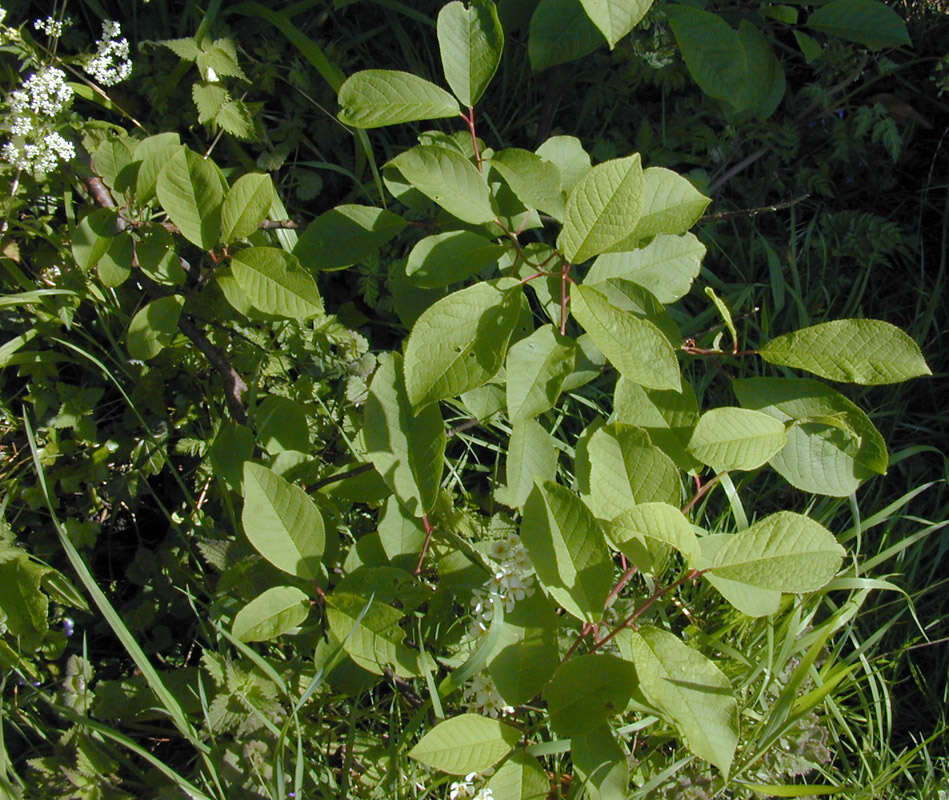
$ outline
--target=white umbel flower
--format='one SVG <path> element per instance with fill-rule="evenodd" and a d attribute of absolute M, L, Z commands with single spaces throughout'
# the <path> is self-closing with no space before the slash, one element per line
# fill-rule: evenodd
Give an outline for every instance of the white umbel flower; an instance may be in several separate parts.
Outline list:
<path fill-rule="evenodd" d="M 95 81 L 105 86 L 113 86 L 125 80 L 131 75 L 132 63 L 129 59 L 129 43 L 124 37 L 120 38 L 121 30 L 119 23 L 111 20 L 104 20 L 102 28 L 102 38 L 96 42 L 97 52 L 87 60 L 83 68 Z"/>
<path fill-rule="evenodd" d="M 38 116 L 54 117 L 67 107 L 74 94 L 72 88 L 67 85 L 65 72 L 55 67 L 48 67 L 30 76 L 20 88 L 10 94 L 10 106 L 14 114 L 22 114 L 28 111 Z"/>

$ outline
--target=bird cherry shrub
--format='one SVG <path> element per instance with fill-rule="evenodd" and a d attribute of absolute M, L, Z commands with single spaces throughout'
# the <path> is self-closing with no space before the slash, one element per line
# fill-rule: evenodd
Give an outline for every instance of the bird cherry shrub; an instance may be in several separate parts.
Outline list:
<path fill-rule="evenodd" d="M 434 119 L 458 123 L 425 132 L 381 169 L 389 207 L 344 203 L 296 233 L 268 175 L 225 170 L 172 134 L 99 136 L 85 181 L 94 207 L 70 229 L 68 247 L 76 265 L 121 302 L 135 301 L 119 342 L 138 365 L 157 363 L 170 349 L 189 348 L 222 375 L 230 419 L 218 421 L 206 454 L 223 511 L 215 526 L 236 528 L 249 557 L 230 563 L 220 542 L 201 551 L 231 575 L 211 613 L 230 642 L 286 653 L 308 646 L 305 689 L 293 697 L 293 716 L 324 689 L 354 699 L 385 684 L 410 711 L 399 727 L 365 748 L 361 763 L 366 784 L 387 785 L 407 755 L 433 791 L 506 800 L 584 792 L 594 798 L 664 790 L 686 766 L 707 793 L 811 767 L 759 771 L 765 757 L 792 733 L 816 730 L 814 709 L 847 673 L 826 656 L 829 638 L 853 617 L 866 591 L 836 534 L 802 512 L 755 508 L 741 477 L 767 467 L 800 492 L 846 498 L 889 465 L 886 445 L 867 415 L 830 383 L 886 385 L 930 374 L 920 350 L 907 335 L 884 321 L 845 318 L 783 333 L 765 342 L 743 342 L 726 304 L 708 287 L 703 292 L 720 323 L 712 333 L 685 337 L 691 318 L 674 305 L 693 289 L 706 250 L 691 230 L 711 201 L 673 170 L 643 165 L 638 153 L 595 164 L 574 136 L 553 136 L 534 150 L 492 147 L 480 134 L 476 109 L 499 65 L 505 37 L 492 2 L 448 3 L 437 16 L 437 39 L 447 89 L 407 71 L 368 70 L 352 74 L 339 88 L 340 121 L 359 130 Z M 311 332 L 327 319 L 315 277 L 381 254 L 390 258 L 389 282 L 399 314 L 412 328 L 398 348 L 359 360 L 368 378 L 336 425 L 347 450 L 317 481 L 307 470 L 308 421 L 299 401 L 240 376 L 227 338 L 206 333 L 225 302 L 234 319 L 278 332 Z M 478 424 L 509 432 L 498 446 L 504 476 L 477 505 L 463 490 L 449 446 Z M 173 47 L 204 67 L 202 88 L 239 73 L 234 46 L 208 37 Z M 256 657 L 258 699 L 272 728 L 282 719 L 274 695 L 289 690 L 278 660 Z M 564 404 L 594 386 L 601 394 L 581 432 L 564 425 Z M 694 384 L 711 369 L 736 401 L 706 408 Z M 373 510 L 373 530 L 355 541 L 339 532 L 341 519 L 356 506 Z M 765 659 L 744 634 L 757 619 L 781 652 Z M 228 703 L 232 672 L 209 655 L 204 665 Z M 621 2 L 627 31 L 646 11 Z M 709 501 L 720 490 L 728 510 L 716 516 Z M 257 586 L 249 602 L 233 587 Z M 157 673 L 146 673 L 154 691 L 164 688 Z M 448 430 L 444 414 L 463 421 Z"/>

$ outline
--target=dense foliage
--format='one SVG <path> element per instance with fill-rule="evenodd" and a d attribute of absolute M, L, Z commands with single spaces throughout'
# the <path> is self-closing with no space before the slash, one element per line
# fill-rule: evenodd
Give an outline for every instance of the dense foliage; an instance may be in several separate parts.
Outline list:
<path fill-rule="evenodd" d="M 938 564 L 946 551 L 942 405 L 949 197 L 945 186 L 949 19 L 936 8 L 891 8 L 876 0 L 757 6 L 568 0 L 425 3 L 152 3 L 9 9 L 0 23 L 0 64 L 5 85 L 2 206 L 0 570 L 0 661 L 3 665 L 0 789 L 11 797 L 571 797 L 934 796 L 949 789 L 945 765 L 946 612 Z"/>

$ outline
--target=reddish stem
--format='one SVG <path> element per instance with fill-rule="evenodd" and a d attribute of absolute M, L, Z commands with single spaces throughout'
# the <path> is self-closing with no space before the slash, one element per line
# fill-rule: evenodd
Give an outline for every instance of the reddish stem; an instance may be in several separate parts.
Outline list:
<path fill-rule="evenodd" d="M 426 532 L 426 536 L 415 567 L 413 574 L 417 576 L 421 573 L 424 560 L 432 538 L 433 528 L 426 514 L 423 514 L 422 519 L 423 525 Z"/>
<path fill-rule="evenodd" d="M 604 607 L 609 608 L 615 600 L 619 593 L 625 586 L 636 572 L 638 568 L 634 565 L 630 565 L 625 571 L 607 597 Z"/>
<path fill-rule="evenodd" d="M 469 106 L 468 115 L 460 114 L 467 124 L 472 140 L 476 165 L 479 171 L 482 171 L 483 167 L 482 159 L 477 139 L 474 108 Z"/>
<path fill-rule="evenodd" d="M 722 476 L 728 473 L 726 471 L 717 475 L 705 484 L 700 484 L 696 492 L 689 502 L 681 509 L 683 514 L 687 514 L 704 495 L 720 481 Z"/>

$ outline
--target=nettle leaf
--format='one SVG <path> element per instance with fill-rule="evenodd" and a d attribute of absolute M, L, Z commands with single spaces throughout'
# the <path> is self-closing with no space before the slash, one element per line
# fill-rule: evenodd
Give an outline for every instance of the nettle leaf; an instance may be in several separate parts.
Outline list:
<path fill-rule="evenodd" d="M 556 65 L 578 59 L 602 46 L 604 38 L 585 11 L 579 0 L 539 0 L 530 19 L 528 38 L 528 54 L 532 70 L 538 72 Z"/>
<path fill-rule="evenodd" d="M 590 170 L 578 181 L 567 198 L 563 227 L 557 239 L 557 246 L 571 262 L 580 263 L 607 250 L 630 235 L 635 228 L 642 206 L 643 172 L 639 153 L 629 157 L 610 160 L 597 165 Z"/>
<path fill-rule="evenodd" d="M 433 727 L 409 752 L 409 756 L 428 766 L 450 774 L 459 775 L 485 771 L 510 753 L 519 740 L 521 735 L 518 729 L 498 720 L 471 713 L 466 713 L 443 721 Z"/>
<path fill-rule="evenodd" d="M 547 594 L 573 616 L 587 622 L 597 621 L 602 614 L 613 574 L 613 565 L 604 537 L 596 519 L 576 494 L 548 480 L 534 487 L 525 504 L 520 531 L 521 538 L 529 553 L 538 578 Z"/>
<path fill-rule="evenodd" d="M 713 764 L 727 776 L 733 759 L 738 739 L 738 708 L 729 680 L 716 665 L 701 653 L 685 644 L 673 634 L 652 626 L 645 625 L 631 635 L 630 642 L 640 687 L 646 698 L 670 719 L 692 752 Z"/>
<path fill-rule="evenodd" d="M 623 712 L 632 695 L 637 679 L 636 670 L 632 663 L 611 654 L 591 654 L 571 658 L 559 667 L 544 692 L 547 701 L 552 727 L 563 737 L 581 736 L 591 731 L 610 718 Z"/>
<path fill-rule="evenodd" d="M 808 18 L 806 26 L 832 36 L 862 44 L 873 50 L 902 46 L 910 46 L 911 42 L 906 25 L 897 12 L 877 0 L 833 0 L 814 11 Z"/>
<path fill-rule="evenodd" d="M 655 324 L 634 314 L 617 308 L 597 289 L 573 284 L 570 292 L 571 312 L 602 353 L 621 374 L 648 388 L 680 390 L 681 385 L 680 370 L 674 349 L 666 337 Z"/>
<path fill-rule="evenodd" d="M 266 467 L 249 461 L 244 463 L 242 524 L 248 540 L 261 555 L 279 569 L 304 579 L 321 580 L 326 573 L 321 560 L 326 544 L 323 521 L 317 506 L 301 488 L 288 482 Z"/>
<path fill-rule="evenodd" d="M 496 501 L 513 508 L 521 508 L 526 501 L 536 482 L 542 482 L 554 479 L 558 460 L 553 437 L 536 420 L 525 418 L 513 422 L 507 450 L 506 471 L 506 486 L 497 488 L 494 493 Z"/>
<path fill-rule="evenodd" d="M 338 270 L 364 260 L 402 231 L 407 223 L 403 218 L 387 210 L 375 207 L 351 204 L 338 206 L 325 212 L 308 225 L 293 248 L 294 255 L 309 269 Z"/>
<path fill-rule="evenodd" d="M 932 374 L 918 346 L 905 332 L 887 322 L 871 319 L 844 319 L 822 323 L 777 337 L 760 349 L 758 354 L 768 363 L 802 369 L 830 380 L 870 385 L 898 383 L 912 378 Z"/>
<path fill-rule="evenodd" d="M 642 19 L 648 11 L 652 4 L 652 0 L 585 0 L 580 0 L 581 4 L 589 17 L 606 39 L 611 50 L 615 47 L 616 43 L 632 30 Z"/>
<path fill-rule="evenodd" d="M 240 288 L 255 308 L 265 313 L 301 320 L 322 314 L 323 306 L 314 278 L 302 269 L 294 256 L 279 248 L 267 247 L 251 247 L 235 252 L 231 260 L 231 271 Z"/>
<path fill-rule="evenodd" d="M 221 207 L 224 197 L 225 186 L 214 164 L 188 148 L 182 148 L 171 156 L 159 173 L 156 184 L 156 192 L 159 202 L 171 220 L 188 240 L 204 250 L 212 249 L 219 241 Z"/>
<path fill-rule="evenodd" d="M 296 587 L 288 586 L 277 586 L 266 590 L 251 601 L 236 614 L 232 626 L 232 633 L 235 638 L 242 642 L 269 641 L 299 626 L 309 614 L 310 602 L 306 594 Z"/>
<path fill-rule="evenodd" d="M 494 76 L 501 59 L 504 42 L 504 35 L 495 4 L 486 0 L 472 0 L 469 7 L 458 0 L 454 0 L 441 8 L 437 17 L 436 28 L 440 54 L 446 81 L 463 106 L 473 107 L 479 100 Z"/>
<path fill-rule="evenodd" d="M 493 220 L 496 215 L 491 205 L 490 190 L 483 176 L 472 162 L 457 152 L 436 146 L 416 146 L 400 154 L 388 162 L 387 167 L 397 169 L 410 184 L 458 219 L 473 224 L 481 224 Z"/>
<path fill-rule="evenodd" d="M 413 327 L 405 349 L 405 383 L 410 403 L 416 409 L 438 400 L 453 397 L 485 383 L 495 375 L 503 364 L 509 340 L 520 315 L 520 284 L 515 279 L 500 279 L 495 281 L 481 282 L 457 291 L 438 301 L 423 312 Z"/>
<path fill-rule="evenodd" d="M 619 550 L 636 562 L 640 552 L 635 543 L 646 546 L 651 539 L 674 548 L 684 556 L 688 566 L 692 567 L 699 561 L 700 555 L 699 543 L 691 524 L 678 508 L 663 502 L 640 503 L 612 519 L 607 529 L 608 535 Z"/>
<path fill-rule="evenodd" d="M 673 4 L 665 8 L 674 35 L 689 72 L 702 91 L 711 97 L 726 100 L 743 95 L 747 76 L 747 64 L 745 52 L 738 34 L 719 15 L 685 5 Z"/>
<path fill-rule="evenodd" d="M 154 300 L 140 309 L 132 319 L 129 326 L 126 342 L 130 357 L 143 361 L 153 358 L 172 341 L 178 330 L 178 321 L 186 299 L 180 295 L 173 295 Z"/>
<path fill-rule="evenodd" d="M 651 167 L 643 171 L 642 202 L 638 220 L 631 235 L 609 249 L 613 251 L 623 251 L 634 250 L 640 241 L 662 234 L 676 235 L 686 233 L 703 214 L 712 199 L 697 191 L 688 179 L 671 170 L 660 167 Z"/>
<path fill-rule="evenodd" d="M 197 45 L 194 38 L 183 38 L 179 39 L 160 40 L 155 42 L 171 50 L 181 59 L 187 61 L 194 61 L 201 52 Z"/>
<path fill-rule="evenodd" d="M 192 87 L 192 98 L 198 112 L 198 121 L 203 124 L 213 120 L 226 103 L 230 102 L 230 96 L 227 90 L 219 83 L 195 82 Z"/>
<path fill-rule="evenodd" d="M 824 586 L 837 572 L 845 552 L 829 530 L 808 517 L 789 511 L 782 511 L 765 518 L 736 534 L 715 534 L 699 539 L 702 550 L 702 567 L 721 577 L 773 591 L 798 593 L 814 591 Z"/>
<path fill-rule="evenodd" d="M 679 236 L 659 234 L 645 247 L 625 252 L 608 252 L 597 257 L 584 278 L 584 285 L 593 286 L 613 278 L 619 278 L 631 281 L 646 288 L 662 303 L 668 304 L 677 301 L 688 293 L 695 278 L 699 273 L 706 248 L 692 233 Z"/>
<path fill-rule="evenodd" d="M 209 80 L 214 76 L 225 76 L 234 77 L 247 82 L 247 77 L 239 65 L 237 58 L 237 51 L 235 42 L 229 38 L 212 39 L 205 36 L 201 43 L 201 50 L 195 60 L 202 77 Z"/>
<path fill-rule="evenodd" d="M 733 381 L 733 388 L 742 406 L 766 413 L 785 423 L 796 420 L 805 421 L 788 427 L 786 446 L 770 460 L 770 465 L 792 485 L 803 491 L 841 497 L 849 496 L 865 480 L 877 474 L 885 474 L 889 461 L 885 441 L 865 413 L 840 393 L 819 381 L 808 379 L 752 378 Z M 832 420 L 839 420 L 843 425 L 827 424 Z"/>
<path fill-rule="evenodd" d="M 257 138 L 254 123 L 254 113 L 249 105 L 239 99 L 231 99 L 223 105 L 212 121 L 227 133 L 239 139 L 250 140 Z M 255 104 L 255 108 L 259 110 L 260 104 Z"/>
<path fill-rule="evenodd" d="M 774 417 L 760 412 L 734 407 L 724 407 L 709 410 L 698 420 L 688 446 L 688 452 L 701 462 L 710 466 L 718 473 L 730 470 L 751 470 L 761 466 L 779 451 L 786 443 L 785 425 Z"/>
<path fill-rule="evenodd" d="M 355 72 L 339 87 L 338 100 L 341 109 L 337 117 L 345 124 L 365 129 L 415 121 L 452 117 L 460 114 L 460 107 L 452 95 L 435 84 L 408 72 L 376 69 Z"/>
<path fill-rule="evenodd" d="M 593 433 L 587 445 L 589 464 L 589 477 L 584 476 L 582 466 L 578 465 L 580 487 L 594 513 L 601 519 L 611 519 L 640 503 L 661 502 L 677 505 L 681 502 L 682 489 L 679 471 L 670 457 L 651 443 L 647 434 L 638 428 L 620 424 L 612 424 L 601 427 Z"/>
<path fill-rule="evenodd" d="M 423 288 L 439 288 L 462 281 L 486 269 L 496 265 L 507 249 L 476 233 L 468 231 L 449 231 L 424 237 L 414 246 L 407 259 L 405 271 L 412 283 Z"/>
<path fill-rule="evenodd" d="M 293 249 L 293 253 L 306 268 L 328 271 L 341 269 L 364 260 L 402 231 L 407 223 L 403 218 L 387 210 L 375 207 L 352 204 L 338 206 L 322 214 L 307 226 Z"/>
<path fill-rule="evenodd" d="M 577 137 L 565 135 L 557 135 L 549 138 L 536 149 L 536 155 L 552 163 L 558 168 L 560 176 L 560 188 L 565 195 L 569 194 L 577 183 L 591 169 L 591 159 L 589 154 L 585 151 L 581 142 Z"/>
<path fill-rule="evenodd" d="M 559 396 L 564 379 L 574 368 L 576 347 L 572 339 L 560 335 L 553 326 L 548 324 L 537 329 L 530 335 L 514 344 L 508 352 L 506 371 L 507 376 L 506 389 L 508 415 L 512 422 L 532 417 L 553 407 Z"/>
<path fill-rule="evenodd" d="M 326 617 L 330 631 L 342 644 L 344 650 L 357 665 L 376 675 L 383 675 L 389 668 L 401 677 L 413 677 L 418 675 L 418 653 L 403 644 L 404 632 L 398 624 L 405 616 L 404 612 L 384 603 L 375 601 L 373 597 L 341 591 L 335 591 L 325 597 Z"/>
<path fill-rule="evenodd" d="M 652 443 L 668 454 L 680 469 L 691 470 L 698 468 L 700 464 L 685 451 L 699 416 L 698 404 L 692 386 L 687 382 L 683 383 L 681 392 L 646 389 L 625 377 L 621 376 L 616 385 L 613 396 L 613 413 L 608 421 L 636 426 L 647 433 Z"/>
<path fill-rule="evenodd" d="M 507 148 L 492 154 L 489 163 L 502 177 L 520 201 L 528 208 L 534 208 L 549 214 L 559 220 L 563 219 L 565 212 L 565 195 L 561 187 L 561 176 L 557 165 L 539 155 L 519 148 Z"/>
<path fill-rule="evenodd" d="M 182 148 L 179 134 L 175 132 L 167 132 L 150 136 L 136 144 L 133 159 L 141 162 L 136 177 L 136 186 L 135 193 L 138 203 L 146 203 L 154 196 L 158 174 L 171 157 Z"/>
<path fill-rule="evenodd" d="M 257 230 L 260 222 L 266 219 L 275 195 L 272 179 L 268 174 L 251 173 L 242 176 L 230 188 L 224 199 L 221 211 L 221 240 L 225 243 L 248 237 Z"/>
<path fill-rule="evenodd" d="M 363 434 L 367 449 L 367 457 L 404 506 L 416 517 L 432 511 L 437 499 L 442 476 L 446 438 L 443 421 L 437 404 L 429 404 L 413 415 L 404 384 L 402 357 L 397 352 L 380 355 L 380 364 L 371 382 L 365 408 Z"/>

